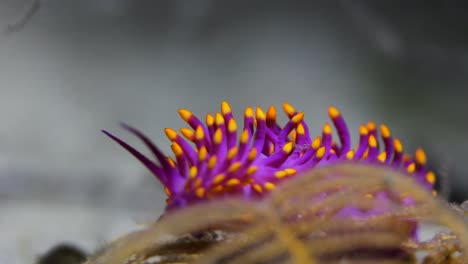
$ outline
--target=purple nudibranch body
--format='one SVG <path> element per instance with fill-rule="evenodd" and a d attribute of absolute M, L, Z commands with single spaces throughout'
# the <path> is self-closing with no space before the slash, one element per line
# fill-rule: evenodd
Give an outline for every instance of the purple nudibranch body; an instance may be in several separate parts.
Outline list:
<path fill-rule="evenodd" d="M 323 127 L 321 135 L 314 138 L 310 137 L 308 126 L 303 119 L 305 114 L 298 111 L 288 103 L 283 103 L 283 109 L 289 119 L 283 127 L 276 122 L 277 112 L 275 106 L 270 106 L 266 113 L 259 107 L 254 110 L 250 107 L 245 108 L 242 132 L 238 136 L 238 127 L 228 103 L 223 100 L 220 111 L 213 115 L 207 113 L 205 124 L 187 109 L 179 109 L 179 115 L 192 127 L 179 130 L 184 137 L 172 129 L 166 127 L 165 132 L 172 144 L 173 158 L 162 153 L 143 133 L 127 125 L 122 126 L 141 139 L 154 155 L 154 160 L 148 158 L 120 139 L 106 131 L 103 132 L 131 153 L 147 167 L 163 184 L 167 195 L 167 210 L 181 208 L 201 201 L 231 196 L 241 196 L 247 199 L 257 199 L 262 197 L 284 181 L 305 171 L 321 166 L 338 162 L 349 161 L 380 164 L 405 172 L 414 178 L 435 195 L 434 185 L 436 178 L 434 173 L 427 170 L 425 152 L 420 148 L 416 150 L 414 157 L 404 153 L 401 141 L 392 137 L 387 125 L 382 124 L 379 129 L 382 142 L 378 140 L 377 125 L 373 121 L 359 127 L 359 144 L 352 148 L 350 133 L 343 117 L 338 109 L 332 106 L 327 110 L 339 138 L 338 144 L 332 138 L 332 127 L 327 122 Z M 352 207 L 343 210 L 342 215 L 358 214 Z M 385 195 L 381 193 L 375 197 Z"/>

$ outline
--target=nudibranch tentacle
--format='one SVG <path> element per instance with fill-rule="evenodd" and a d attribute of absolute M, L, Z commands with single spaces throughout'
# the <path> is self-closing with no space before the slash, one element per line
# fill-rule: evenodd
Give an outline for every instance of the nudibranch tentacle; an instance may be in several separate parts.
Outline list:
<path fill-rule="evenodd" d="M 288 103 L 283 103 L 283 109 L 289 119 L 283 127 L 277 123 L 277 109 L 271 105 L 265 113 L 259 106 L 254 110 L 250 107 L 245 108 L 242 131 L 238 136 L 238 127 L 230 106 L 225 100 L 221 102 L 221 111 L 214 114 L 207 113 L 205 124 L 187 109 L 179 109 L 180 117 L 192 128 L 183 128 L 179 130 L 185 139 L 174 130 L 166 127 L 165 133 L 172 143 L 171 147 L 176 159 L 164 155 L 141 131 L 124 124 L 124 128 L 142 140 L 155 156 L 155 160 L 151 160 L 123 141 L 106 131 L 104 133 L 123 147 L 144 164 L 162 183 L 168 196 L 168 209 L 177 208 L 208 199 L 233 195 L 242 195 L 248 198 L 260 198 L 273 189 L 284 180 L 306 170 L 342 161 L 351 161 L 381 164 L 402 170 L 413 177 L 429 190 L 433 190 L 436 179 L 435 174 L 427 170 L 426 156 L 423 150 L 418 148 L 413 157 L 404 153 L 402 144 L 399 139 L 394 139 L 388 127 L 384 124 L 380 125 L 379 130 L 383 147 L 379 143 L 377 125 L 372 121 L 359 127 L 359 143 L 354 149 L 351 145 L 351 135 L 345 120 L 339 110 L 335 106 L 328 107 L 328 114 L 337 133 L 339 141 L 334 141 L 332 137 L 332 126 L 327 123 L 323 126 L 321 136 L 311 139 L 308 126 L 304 120 L 304 113 L 298 111 Z"/>

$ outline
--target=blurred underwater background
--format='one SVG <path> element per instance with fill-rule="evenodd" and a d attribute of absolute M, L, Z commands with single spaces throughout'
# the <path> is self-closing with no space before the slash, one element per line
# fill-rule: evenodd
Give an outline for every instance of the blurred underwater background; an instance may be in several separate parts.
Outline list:
<path fill-rule="evenodd" d="M 185 125 L 177 113 L 178 108 L 187 108 L 200 116 L 218 110 L 221 100 L 229 101 L 236 117 L 241 117 L 245 107 L 259 105 L 265 108 L 272 104 L 279 107 L 287 101 L 303 112 L 313 135 L 319 134 L 323 123 L 328 122 L 327 107 L 332 104 L 341 110 L 353 134 L 353 142 L 357 142 L 359 125 L 371 120 L 388 125 L 394 135 L 400 138 L 409 152 L 421 146 L 426 150 L 429 165 L 439 176 L 441 193 L 454 203 L 468 200 L 467 160 L 468 138 L 468 36 L 466 32 L 468 3 L 463 1 L 275 1 L 87 0 L 0 0 L 0 67 L 0 263 L 30 263 L 61 243 L 71 244 L 89 253 L 111 240 L 157 218 L 164 209 L 165 194 L 157 181 L 140 163 L 104 136 L 100 129 L 111 130 L 133 145 L 142 146 L 136 139 L 118 127 L 120 120 L 145 131 L 166 153 L 170 153 L 170 144 L 164 134 L 164 127 L 180 128 Z"/>

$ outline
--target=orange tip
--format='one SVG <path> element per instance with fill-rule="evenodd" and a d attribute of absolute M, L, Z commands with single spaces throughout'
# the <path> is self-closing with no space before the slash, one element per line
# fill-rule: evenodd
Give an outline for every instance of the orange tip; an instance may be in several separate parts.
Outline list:
<path fill-rule="evenodd" d="M 332 129 L 330 125 L 327 123 L 323 126 L 323 133 L 326 134 L 330 134 L 332 133 Z"/>
<path fill-rule="evenodd" d="M 172 151 L 173 151 L 176 156 L 180 156 L 183 155 L 183 151 L 180 145 L 176 142 L 174 142 L 171 146 Z"/>
<path fill-rule="evenodd" d="M 215 121 L 218 126 L 223 125 L 225 122 L 224 118 L 218 111 L 215 116 Z"/>
<path fill-rule="evenodd" d="M 276 108 L 272 105 L 268 108 L 267 113 L 267 119 L 272 121 L 276 120 L 277 112 Z"/>
<path fill-rule="evenodd" d="M 233 147 L 228 151 L 227 158 L 228 160 L 232 160 L 237 154 L 238 153 L 238 149 L 237 147 Z"/>
<path fill-rule="evenodd" d="M 180 109 L 178 110 L 179 114 L 184 121 L 188 122 L 189 120 L 192 116 L 192 114 L 189 110 L 185 109 Z"/>
<path fill-rule="evenodd" d="M 415 159 L 417 163 L 422 165 L 426 164 L 426 155 L 423 149 L 422 148 L 418 148 L 415 153 Z"/>
<path fill-rule="evenodd" d="M 384 124 L 383 123 L 380 127 L 380 132 L 381 130 L 382 137 L 387 138 L 389 138 L 391 135 L 389 128 Z"/>
<path fill-rule="evenodd" d="M 213 184 L 217 184 L 221 182 L 225 179 L 225 175 L 223 174 L 218 174 L 213 180 Z"/>
<path fill-rule="evenodd" d="M 284 102 L 283 105 L 283 109 L 286 114 L 291 118 L 296 112 L 295 108 L 290 104 L 286 102 Z"/>
<path fill-rule="evenodd" d="M 258 167 L 256 166 L 250 166 L 247 170 L 247 175 L 251 175 L 255 173 L 257 171 Z"/>
<path fill-rule="evenodd" d="M 304 114 L 305 113 L 301 112 L 295 115 L 291 118 L 291 121 L 296 124 L 300 123 L 303 119 L 304 118 Z"/>
<path fill-rule="evenodd" d="M 292 168 L 286 168 L 284 171 L 289 175 L 287 176 L 291 176 L 296 174 L 297 172 L 297 170 Z"/>
<path fill-rule="evenodd" d="M 221 104 L 221 110 L 224 116 L 225 115 L 230 114 L 232 111 L 230 106 L 228 102 L 223 100 Z"/>
<path fill-rule="evenodd" d="M 287 176 L 288 176 L 287 172 L 283 171 L 277 171 L 276 173 L 275 171 L 275 176 L 276 178 L 281 179 Z"/>
<path fill-rule="evenodd" d="M 202 146 L 199 151 L 198 153 L 198 157 L 199 161 L 202 161 L 206 160 L 208 152 L 207 154 L 207 148 L 204 146 Z"/>
<path fill-rule="evenodd" d="M 258 184 L 252 184 L 252 188 L 259 193 L 262 193 L 263 191 L 262 187 Z"/>
<path fill-rule="evenodd" d="M 265 189 L 269 191 L 270 191 L 274 190 L 276 186 L 272 183 L 270 182 L 266 182 L 264 185 Z"/>
<path fill-rule="evenodd" d="M 363 136 L 368 135 L 368 130 L 366 126 L 362 125 L 361 125 L 359 129 L 359 134 Z"/>
<path fill-rule="evenodd" d="M 378 155 L 377 159 L 381 162 L 384 163 L 386 160 L 386 156 L 387 158 L 386 152 L 382 152 Z"/>
<path fill-rule="evenodd" d="M 317 137 L 312 141 L 311 146 L 314 150 L 316 150 L 320 147 L 321 143 L 321 137 L 319 136 Z"/>
<path fill-rule="evenodd" d="M 289 135 L 290 140 L 292 141 L 296 141 L 297 135 L 297 134 L 296 130 L 292 130 Z"/>
<path fill-rule="evenodd" d="M 316 157 L 319 158 L 323 158 L 323 157 L 325 153 L 326 148 L 323 146 L 319 148 L 316 153 Z"/>
<path fill-rule="evenodd" d="M 235 118 L 231 118 L 228 123 L 228 131 L 232 133 L 237 131 L 237 125 L 234 119 Z"/>
<path fill-rule="evenodd" d="M 376 130 L 376 125 L 373 121 L 369 121 L 367 124 L 367 126 L 368 130 L 372 131 Z"/>
<path fill-rule="evenodd" d="M 171 167 L 175 168 L 176 167 L 176 163 L 175 162 L 171 157 L 167 157 L 167 161 L 168 161 Z"/>
<path fill-rule="evenodd" d="M 427 182 L 431 183 L 429 184 L 434 184 L 436 182 L 436 178 L 435 174 L 431 171 L 430 171 L 426 173 L 425 177 Z"/>
<path fill-rule="evenodd" d="M 196 129 L 195 134 L 196 139 L 199 140 L 203 140 L 205 136 L 204 133 L 202 126 L 198 126 Z"/>
<path fill-rule="evenodd" d="M 198 168 L 195 166 L 191 166 L 193 167 L 190 167 L 189 173 L 189 177 L 190 179 L 194 179 L 197 175 L 198 171 Z"/>
<path fill-rule="evenodd" d="M 293 142 L 289 142 L 283 146 L 282 150 L 287 154 L 291 153 L 291 152 L 293 149 Z"/>
<path fill-rule="evenodd" d="M 371 135 L 369 138 L 369 142 L 368 142 L 370 147 L 374 148 L 377 147 L 377 141 L 374 135 Z"/>
<path fill-rule="evenodd" d="M 200 187 L 196 189 L 195 192 L 196 196 L 200 198 L 202 198 L 205 194 L 205 189 L 201 187 Z"/>
<path fill-rule="evenodd" d="M 217 156 L 215 155 L 214 155 L 210 157 L 208 163 L 208 167 L 209 169 L 213 169 L 216 165 L 217 160 Z"/>
<path fill-rule="evenodd" d="M 251 161 L 255 159 L 257 155 L 257 150 L 254 148 L 252 148 L 249 152 L 248 156 L 248 160 Z"/>
<path fill-rule="evenodd" d="M 253 114 L 253 109 L 250 107 L 246 107 L 244 114 L 245 116 L 249 118 L 253 118 L 254 112 Z"/>
<path fill-rule="evenodd" d="M 402 153 L 403 151 L 403 146 L 400 140 L 399 139 L 395 139 L 394 142 L 394 147 L 396 152 L 398 153 Z"/>
<path fill-rule="evenodd" d="M 201 186 L 202 184 L 202 179 L 201 178 L 197 178 L 194 183 L 194 187 L 197 188 Z"/>
<path fill-rule="evenodd" d="M 362 159 L 366 159 L 368 157 L 369 153 L 369 149 L 366 149 L 364 153 L 363 154 Z"/>
<path fill-rule="evenodd" d="M 214 117 L 209 112 L 206 116 L 206 124 L 209 126 L 213 126 L 215 121 Z"/>
<path fill-rule="evenodd" d="M 300 135 L 304 135 L 305 134 L 305 130 L 303 125 L 301 124 L 303 123 L 299 123 L 296 129 L 298 134 Z"/>
<path fill-rule="evenodd" d="M 328 109 L 328 113 L 331 118 L 334 119 L 338 118 L 340 116 L 340 112 L 339 111 L 336 107 L 332 106 L 331 105 Z"/>
<path fill-rule="evenodd" d="M 176 140 L 177 136 L 178 136 L 176 131 L 170 128 L 166 128 L 164 129 L 166 136 L 170 139 L 168 140 L 172 141 Z"/>
<path fill-rule="evenodd" d="M 242 163 L 240 161 L 236 161 L 238 162 L 234 162 L 230 167 L 229 166 L 228 173 L 232 173 L 236 171 L 241 167 Z"/>
<path fill-rule="evenodd" d="M 223 188 L 223 186 L 219 185 L 218 186 L 212 187 L 211 190 L 212 191 L 216 193 L 222 192 Z"/>
<path fill-rule="evenodd" d="M 229 180 L 226 183 L 226 185 L 232 187 L 240 184 L 240 180 L 236 178 L 233 178 Z"/>
<path fill-rule="evenodd" d="M 269 152 L 270 154 L 274 153 L 275 148 L 273 144 L 272 143 L 269 147 Z"/>
<path fill-rule="evenodd" d="M 249 134 L 247 129 L 244 129 L 241 135 L 241 140 L 240 138 L 241 143 L 246 144 L 249 138 Z"/>
<path fill-rule="evenodd" d="M 192 141 L 193 140 L 195 135 L 194 131 L 188 128 L 181 128 L 180 131 L 184 137 Z"/>
<path fill-rule="evenodd" d="M 213 140 L 215 144 L 221 144 L 221 143 L 223 136 L 222 131 L 219 127 L 218 130 L 217 128 L 214 134 Z"/>
<path fill-rule="evenodd" d="M 266 118 L 264 111 L 259 107 L 257 107 L 256 110 L 256 115 L 257 119 L 261 120 L 265 120 Z"/>

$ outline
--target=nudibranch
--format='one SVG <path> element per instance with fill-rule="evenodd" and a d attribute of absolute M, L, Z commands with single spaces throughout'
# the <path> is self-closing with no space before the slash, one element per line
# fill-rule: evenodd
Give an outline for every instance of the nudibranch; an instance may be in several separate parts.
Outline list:
<path fill-rule="evenodd" d="M 351 136 L 345 120 L 339 110 L 332 106 L 328 108 L 328 114 L 339 138 L 338 142 L 332 139 L 332 127 L 328 122 L 324 125 L 320 136 L 311 139 L 308 126 L 304 120 L 304 113 L 298 111 L 288 103 L 283 103 L 283 109 L 289 119 L 283 127 L 277 123 L 277 109 L 271 105 L 266 112 L 259 107 L 254 108 L 246 107 L 244 114 L 242 131 L 238 131 L 238 125 L 227 102 L 222 101 L 220 112 L 213 114 L 207 113 L 205 124 L 187 109 L 180 109 L 179 113 L 182 118 L 192 128 L 181 128 L 179 133 L 167 127 L 164 132 L 172 143 L 173 158 L 164 154 L 139 130 L 124 124 L 122 126 L 142 140 L 155 156 L 155 160 L 150 159 L 120 139 L 106 131 L 104 133 L 131 153 L 157 177 L 163 185 L 167 196 L 167 210 L 181 208 L 201 201 L 237 195 L 249 199 L 257 199 L 264 196 L 280 184 L 304 171 L 338 162 L 349 161 L 379 164 L 403 171 L 409 176 L 414 178 L 435 195 L 434 185 L 436 180 L 435 174 L 427 169 L 425 152 L 419 147 L 413 155 L 405 154 L 400 140 L 392 137 L 389 128 L 383 124 L 379 127 L 372 121 L 359 127 L 359 142 L 354 149 L 351 145 Z"/>

